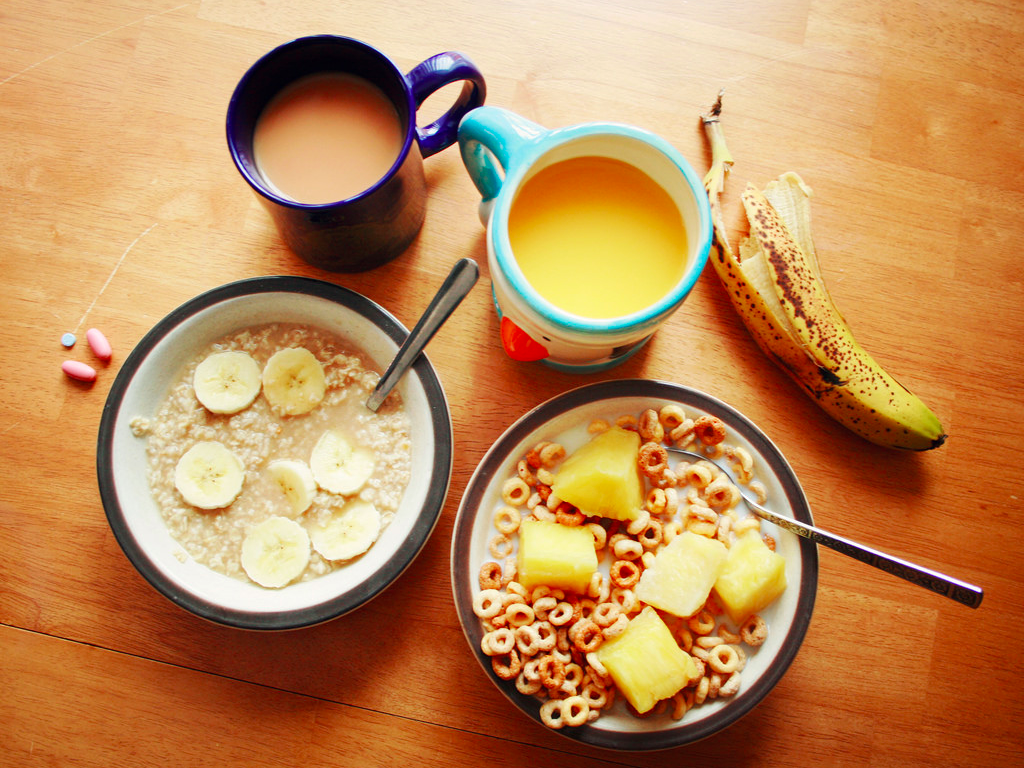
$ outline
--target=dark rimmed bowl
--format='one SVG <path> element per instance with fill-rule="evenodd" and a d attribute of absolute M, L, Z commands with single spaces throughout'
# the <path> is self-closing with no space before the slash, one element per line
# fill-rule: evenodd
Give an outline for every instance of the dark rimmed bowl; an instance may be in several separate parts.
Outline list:
<path fill-rule="evenodd" d="M 452 428 L 447 401 L 436 372 L 426 356 L 422 354 L 398 386 L 411 421 L 412 475 L 398 510 L 373 547 L 363 557 L 331 573 L 275 591 L 219 574 L 189 558 L 181 558 L 182 549 L 170 536 L 151 492 L 147 475 L 146 439 L 134 436 L 129 423 L 135 416 L 153 417 L 178 373 L 206 346 L 238 329 L 273 322 L 304 323 L 336 333 L 367 353 L 383 372 L 409 332 L 394 316 L 364 296 L 334 284 L 302 277 L 275 276 L 240 280 L 205 292 L 169 313 L 139 342 L 119 371 L 103 409 L 97 442 L 97 472 L 101 497 L 112 532 L 131 563 L 152 586 L 178 606 L 218 624 L 253 630 L 281 630 L 316 625 L 358 608 L 376 596 L 401 575 L 425 545 L 439 517 L 449 487 L 453 455 Z"/>
<path fill-rule="evenodd" d="M 479 589 L 477 581 L 481 565 L 491 559 L 487 543 L 496 534 L 492 521 L 494 511 L 501 506 L 501 485 L 515 473 L 516 460 L 540 440 L 554 440 L 571 451 L 588 440 L 587 425 L 596 417 L 609 420 L 678 402 L 691 418 L 702 413 L 719 417 L 728 427 L 730 443 L 747 448 L 754 456 L 756 477 L 767 487 L 769 508 L 807 523 L 813 523 L 811 512 L 795 474 L 781 452 L 757 426 L 732 407 L 700 391 L 667 382 L 647 380 L 618 380 L 583 386 L 553 398 L 531 410 L 510 426 L 486 453 L 466 487 L 455 523 L 451 553 L 451 575 L 457 612 L 472 653 L 500 691 L 525 714 L 540 724 L 539 699 L 518 693 L 512 682 L 499 679 L 481 649 L 482 625 L 472 609 L 473 596 Z M 770 628 L 767 642 L 750 653 L 739 694 L 730 698 L 721 698 L 692 709 L 678 722 L 664 714 L 638 718 L 628 713 L 620 695 L 610 710 L 588 725 L 562 728 L 555 733 L 586 744 L 617 750 L 661 750 L 698 741 L 728 727 L 752 710 L 778 683 L 797 654 L 810 622 L 817 589 L 818 557 L 815 544 L 762 521 L 762 529 L 774 535 L 778 551 L 786 557 L 787 589 L 780 598 L 762 613 Z"/>

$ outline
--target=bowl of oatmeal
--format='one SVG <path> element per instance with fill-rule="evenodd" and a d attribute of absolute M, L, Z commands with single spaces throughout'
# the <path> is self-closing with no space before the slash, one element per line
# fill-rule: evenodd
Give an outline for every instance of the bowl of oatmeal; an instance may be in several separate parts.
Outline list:
<path fill-rule="evenodd" d="M 546 401 L 514 422 L 487 452 L 468 483 L 457 513 L 451 549 L 451 574 L 458 615 L 471 652 L 500 691 L 527 717 L 575 741 L 616 750 L 659 750 L 695 742 L 724 729 L 751 711 L 779 682 L 797 654 L 809 624 L 817 588 L 818 557 L 814 544 L 753 516 L 740 497 L 741 490 L 777 512 L 812 524 L 811 512 L 795 474 L 779 450 L 759 428 L 731 406 L 694 389 L 658 380 L 619 380 L 583 386 Z M 673 447 L 695 452 L 698 458 L 678 453 Z"/>
<path fill-rule="evenodd" d="M 429 359 L 423 354 L 375 413 L 364 403 L 409 331 L 378 304 L 346 288 L 314 279 L 286 276 L 246 279 L 213 289 L 179 306 L 154 326 L 126 359 L 109 393 L 100 422 L 97 449 L 98 484 L 108 521 L 123 551 L 142 576 L 163 595 L 190 612 L 220 624 L 255 630 L 280 630 L 315 625 L 352 611 L 383 592 L 413 562 L 434 529 L 449 487 L 452 459 L 452 428 L 445 394 Z"/>

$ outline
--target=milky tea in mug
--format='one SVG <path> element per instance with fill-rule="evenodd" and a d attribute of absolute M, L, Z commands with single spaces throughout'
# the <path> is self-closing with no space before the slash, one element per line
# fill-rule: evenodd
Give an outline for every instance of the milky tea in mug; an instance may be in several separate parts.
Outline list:
<path fill-rule="evenodd" d="M 378 88 L 364 78 L 344 72 L 322 72 L 301 78 L 287 87 L 270 101 L 261 114 L 254 130 L 253 150 L 257 166 L 265 181 L 282 195 L 298 202 L 312 204 L 329 203 L 350 198 L 368 189 L 386 174 L 400 154 L 404 138 L 402 122 L 390 99 Z"/>
<path fill-rule="evenodd" d="M 225 123 L 228 147 L 235 166 L 272 219 L 285 245 L 310 265 L 336 272 L 357 272 L 375 268 L 399 256 L 414 242 L 425 219 L 428 194 L 423 161 L 455 143 L 461 118 L 484 103 L 487 88 L 479 69 L 457 50 L 434 54 L 404 73 L 383 51 L 356 39 L 333 35 L 313 35 L 286 42 L 259 58 L 241 77 L 229 101 Z M 420 106 L 439 90 L 458 83 L 462 86 L 446 111 L 430 122 L 419 123 Z"/>
<path fill-rule="evenodd" d="M 525 278 L 539 294 L 556 306 L 581 317 L 601 319 L 626 316 L 658 303 L 681 279 L 688 261 L 686 229 L 677 205 L 662 187 L 636 166 L 611 157 L 583 156 L 562 160 L 546 167 L 525 181 L 511 206 L 508 218 L 508 234 L 512 253 Z"/>

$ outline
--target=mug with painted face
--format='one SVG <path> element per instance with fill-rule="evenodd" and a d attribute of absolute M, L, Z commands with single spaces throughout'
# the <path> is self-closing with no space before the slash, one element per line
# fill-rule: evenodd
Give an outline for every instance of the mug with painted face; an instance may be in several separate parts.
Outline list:
<path fill-rule="evenodd" d="M 356 272 L 379 266 L 401 254 L 418 234 L 425 216 L 427 194 L 422 160 L 455 143 L 461 117 L 484 102 L 486 89 L 483 76 L 467 57 L 455 51 L 436 54 L 404 74 L 381 50 L 347 36 L 319 35 L 295 39 L 265 54 L 242 76 L 229 102 L 226 123 L 228 145 L 236 167 L 271 216 L 288 247 L 311 265 L 335 272 Z M 441 117 L 426 125 L 417 125 L 417 111 L 427 98 L 445 86 L 462 81 L 464 85 L 454 103 Z"/>
<path fill-rule="evenodd" d="M 480 217 L 487 229 L 488 258 L 503 347 L 514 360 L 539 361 L 557 369 L 578 372 L 602 370 L 619 364 L 636 352 L 681 305 L 706 265 L 713 231 L 708 197 L 698 176 L 677 150 L 661 137 L 640 128 L 616 123 L 589 123 L 549 130 L 502 108 L 482 107 L 469 113 L 460 124 L 459 139 L 463 162 L 481 194 Z"/>

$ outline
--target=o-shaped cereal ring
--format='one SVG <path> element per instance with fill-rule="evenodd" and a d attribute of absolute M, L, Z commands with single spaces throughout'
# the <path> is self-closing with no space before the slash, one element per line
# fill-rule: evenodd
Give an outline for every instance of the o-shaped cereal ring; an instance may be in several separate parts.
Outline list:
<path fill-rule="evenodd" d="M 662 524 L 659 520 L 652 518 L 644 529 L 638 535 L 639 541 L 645 549 L 652 550 L 661 544 L 663 537 L 663 528 Z"/>
<path fill-rule="evenodd" d="M 497 562 L 487 562 L 482 565 L 479 575 L 479 585 L 482 590 L 496 590 L 501 586 L 502 568 Z"/>
<path fill-rule="evenodd" d="M 578 509 L 567 502 L 562 501 L 555 510 L 555 520 L 560 524 L 572 527 L 581 526 L 587 517 Z"/>
<path fill-rule="evenodd" d="M 610 639 L 619 635 L 625 631 L 629 624 L 628 616 L 624 613 L 620 613 L 616 619 L 609 626 L 604 628 L 602 632 L 603 636 L 607 639 Z"/>
<path fill-rule="evenodd" d="M 542 620 L 547 620 L 549 612 L 557 606 L 558 602 L 556 598 L 550 595 L 546 595 L 536 599 L 533 604 L 535 618 Z"/>
<path fill-rule="evenodd" d="M 613 584 L 618 587 L 629 588 L 637 584 L 641 575 L 640 570 L 636 563 L 630 560 L 616 560 L 610 567 L 609 576 Z"/>
<path fill-rule="evenodd" d="M 498 615 L 503 609 L 502 594 L 496 589 L 485 589 L 475 595 L 473 601 L 473 609 L 475 614 L 481 618 L 492 618 Z"/>
<path fill-rule="evenodd" d="M 511 680 L 517 677 L 520 673 L 523 665 L 517 652 L 514 648 L 507 654 L 499 655 L 491 657 L 492 668 L 497 676 L 504 680 Z"/>
<path fill-rule="evenodd" d="M 660 515 L 665 514 L 667 506 L 667 499 L 665 490 L 661 488 L 655 487 L 650 490 L 646 498 L 645 507 L 650 513 Z"/>
<path fill-rule="evenodd" d="M 601 628 L 592 619 L 584 619 L 577 623 L 574 627 L 575 632 L 573 641 L 576 648 L 583 653 L 588 653 L 596 651 L 600 646 L 604 639 Z"/>
<path fill-rule="evenodd" d="M 760 616 L 755 614 L 748 619 L 739 630 L 744 643 L 751 646 L 758 646 L 764 643 L 767 638 L 767 626 L 764 620 Z"/>
<path fill-rule="evenodd" d="M 714 616 L 708 610 L 703 610 L 694 616 L 690 617 L 687 621 L 687 625 L 694 634 L 701 635 L 707 635 L 714 631 L 716 625 Z"/>
<path fill-rule="evenodd" d="M 510 653 L 513 649 L 515 644 L 515 636 L 511 629 L 504 627 L 490 631 L 481 638 L 481 648 L 486 655 L 491 656 L 498 656 Z"/>
<path fill-rule="evenodd" d="M 524 480 L 518 476 L 507 479 L 502 488 L 502 499 L 508 504 L 515 506 L 521 506 L 527 501 L 530 495 L 530 488 Z"/>
<path fill-rule="evenodd" d="M 550 690 L 561 687 L 565 680 L 565 666 L 563 662 L 552 655 L 547 655 L 541 659 L 538 665 L 537 670 L 541 682 L 544 687 Z"/>
<path fill-rule="evenodd" d="M 739 690 L 741 683 L 741 678 L 738 671 L 732 673 L 726 681 L 721 686 L 719 690 L 719 695 L 723 697 L 728 697 L 736 694 Z"/>
<path fill-rule="evenodd" d="M 657 478 L 668 466 L 668 453 L 666 448 L 661 444 L 650 441 L 643 444 L 639 451 L 639 467 L 642 473 L 650 478 Z"/>
<path fill-rule="evenodd" d="M 659 419 L 664 428 L 670 431 L 682 424 L 685 420 L 685 413 L 682 407 L 677 404 L 667 404 L 659 410 Z"/>
<path fill-rule="evenodd" d="M 726 438 L 726 428 L 723 422 L 719 419 L 712 416 L 704 415 L 695 420 L 693 430 L 699 440 L 706 445 L 712 446 L 720 444 Z"/>
<path fill-rule="evenodd" d="M 556 699 L 549 699 L 541 705 L 539 714 L 542 723 L 546 726 L 553 729 L 558 729 L 562 728 L 564 724 L 561 706 L 562 700 Z"/>
<path fill-rule="evenodd" d="M 525 672 L 520 672 L 515 679 L 515 686 L 518 691 L 525 695 L 533 695 L 540 691 L 542 687 L 538 680 L 531 680 L 526 677 Z"/>
<path fill-rule="evenodd" d="M 489 550 L 492 556 L 499 559 L 504 559 L 511 555 L 513 550 L 513 545 L 511 539 L 505 534 L 499 533 L 489 542 Z"/>
<path fill-rule="evenodd" d="M 609 602 L 602 602 L 595 607 L 591 617 L 596 624 L 603 628 L 610 626 L 622 613 L 620 604 Z"/>
<path fill-rule="evenodd" d="M 585 698 L 578 695 L 574 695 L 560 701 L 561 722 L 569 726 L 580 726 L 586 723 L 588 719 L 590 710 L 589 704 Z"/>
<path fill-rule="evenodd" d="M 648 409 L 643 412 L 638 421 L 638 431 L 643 440 L 660 443 L 664 438 L 665 434 L 665 430 L 660 420 L 657 412 L 652 409 Z"/>
<path fill-rule="evenodd" d="M 509 604 L 506 608 L 505 615 L 509 625 L 514 628 L 526 626 L 532 624 L 535 619 L 535 613 L 532 607 L 523 602 Z"/>
<path fill-rule="evenodd" d="M 539 652 L 541 639 L 538 631 L 534 625 L 523 625 L 516 628 L 514 632 L 516 646 L 520 653 L 525 657 L 531 657 L 535 655 Z"/>
<path fill-rule="evenodd" d="M 557 635 L 553 626 L 548 621 L 539 621 L 532 625 L 537 635 L 538 641 L 538 651 L 551 651 L 556 647 Z"/>
<path fill-rule="evenodd" d="M 611 592 L 610 599 L 620 605 L 623 613 L 628 614 L 632 612 L 638 605 L 638 600 L 634 592 L 631 588 L 621 587 L 615 587 Z"/>
<path fill-rule="evenodd" d="M 591 709 L 599 709 L 605 706 L 608 701 L 607 693 L 605 688 L 596 684 L 591 680 L 582 689 L 581 694 L 587 702 Z"/>
<path fill-rule="evenodd" d="M 558 603 L 554 608 L 548 611 L 547 616 L 547 620 L 554 626 L 562 626 L 570 622 L 573 617 L 574 611 L 574 606 L 567 602 L 563 601 Z"/>
<path fill-rule="evenodd" d="M 644 551 L 643 546 L 639 541 L 628 538 L 622 538 L 615 542 L 612 551 L 616 558 L 630 560 L 635 560 L 641 557 Z"/>
<path fill-rule="evenodd" d="M 712 648 L 707 661 L 710 667 L 716 672 L 723 674 L 729 674 L 736 671 L 739 665 L 739 657 L 734 647 L 731 645 L 723 643 Z"/>
<path fill-rule="evenodd" d="M 519 511 L 510 506 L 504 506 L 495 512 L 493 523 L 496 529 L 503 534 L 510 535 L 518 530 L 521 520 L 521 516 Z"/>

